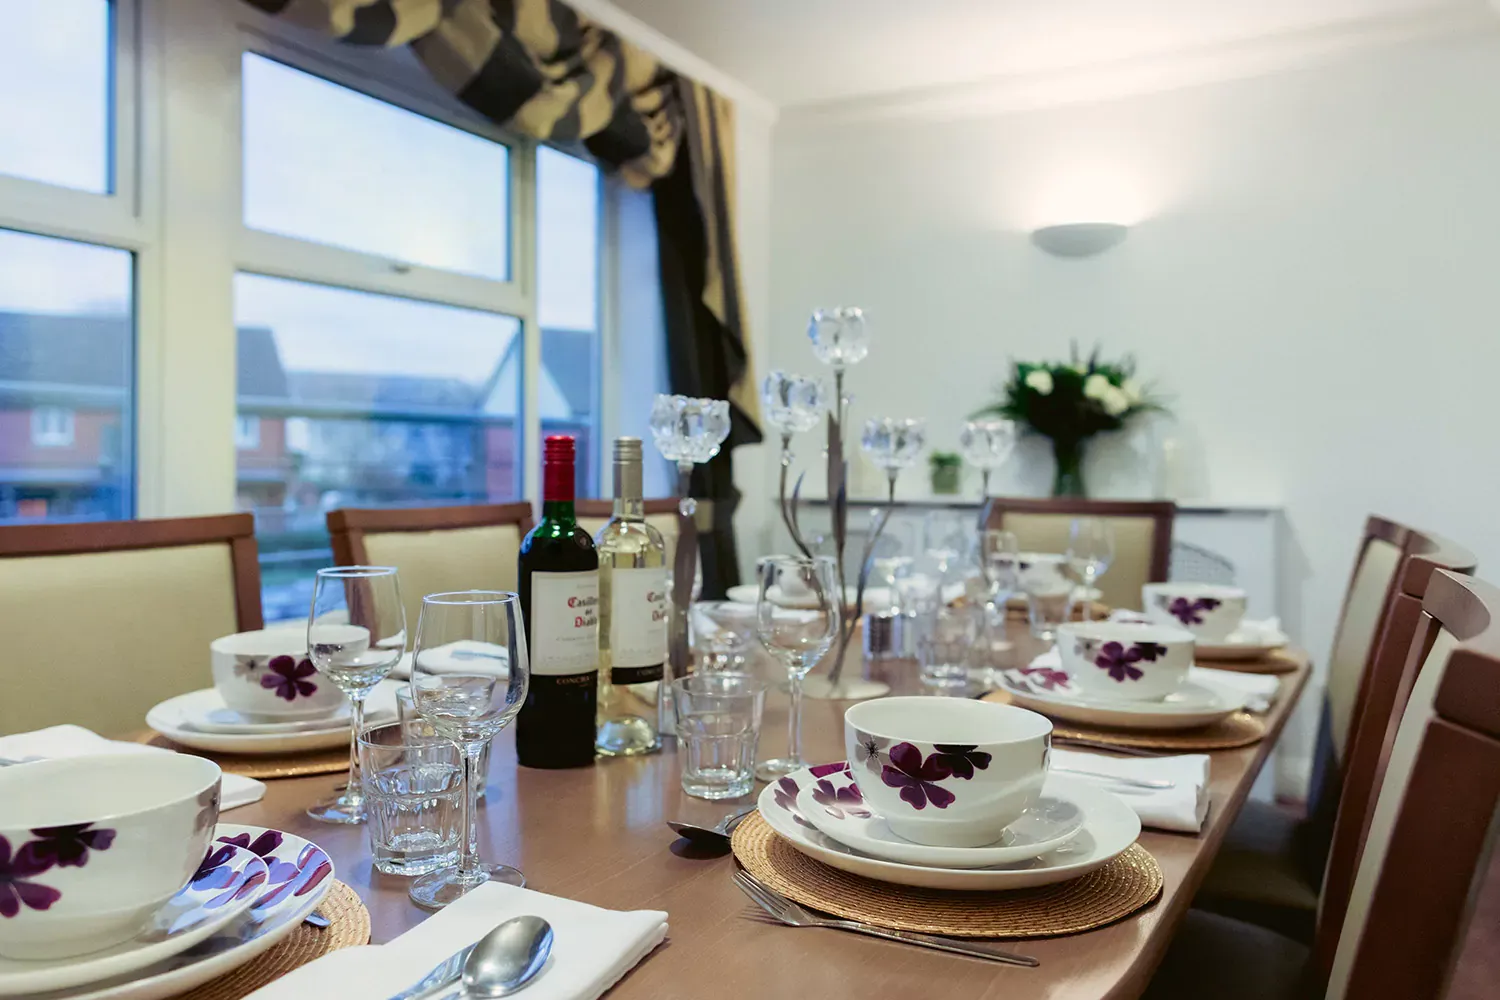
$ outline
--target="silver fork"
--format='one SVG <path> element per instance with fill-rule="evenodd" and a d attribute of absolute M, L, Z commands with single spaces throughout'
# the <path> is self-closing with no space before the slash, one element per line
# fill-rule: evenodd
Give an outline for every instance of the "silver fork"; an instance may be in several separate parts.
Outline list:
<path fill-rule="evenodd" d="M 861 922 L 817 915 L 765 886 L 742 869 L 735 872 L 734 878 L 740 889 L 773 918 L 786 925 L 798 927 L 817 927 L 841 929 L 927 948 L 1007 964 L 1037 968 L 1041 963 L 1035 958 L 946 937 L 883 928 Z"/>

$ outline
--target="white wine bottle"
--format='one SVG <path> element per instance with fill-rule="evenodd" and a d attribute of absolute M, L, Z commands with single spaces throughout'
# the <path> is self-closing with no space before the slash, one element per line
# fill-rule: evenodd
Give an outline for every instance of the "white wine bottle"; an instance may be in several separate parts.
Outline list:
<path fill-rule="evenodd" d="M 642 493 L 642 442 L 636 437 L 620 437 L 614 443 L 614 509 L 612 518 L 595 537 L 600 577 L 599 672 L 596 749 L 603 756 L 623 756 L 650 753 L 661 748 L 658 727 L 658 687 L 663 681 L 670 607 L 667 594 L 665 544 L 659 531 L 645 521 Z"/>

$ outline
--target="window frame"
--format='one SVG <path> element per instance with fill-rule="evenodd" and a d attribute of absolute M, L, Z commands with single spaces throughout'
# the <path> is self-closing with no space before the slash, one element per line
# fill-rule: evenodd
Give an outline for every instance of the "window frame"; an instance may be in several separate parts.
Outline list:
<path fill-rule="evenodd" d="M 536 151 L 542 144 L 489 123 L 390 52 L 344 45 L 287 24 L 236 0 L 112 0 L 113 62 L 110 192 L 101 194 L 0 175 L 0 228 L 124 250 L 133 254 L 133 406 L 121 450 L 132 459 L 134 489 L 126 503 L 127 517 L 182 516 L 235 510 L 237 483 L 234 275 L 240 271 L 509 315 L 521 321 L 522 400 L 519 426 L 520 497 L 535 503 L 540 495 L 538 394 L 542 336 L 537 313 Z M 509 152 L 510 280 L 496 281 L 250 229 L 243 222 L 241 65 L 244 52 L 255 53 L 507 147 Z M 617 179 L 604 173 L 600 197 L 597 484 L 607 494 L 608 447 L 615 431 L 620 388 L 611 376 L 617 349 Z"/>

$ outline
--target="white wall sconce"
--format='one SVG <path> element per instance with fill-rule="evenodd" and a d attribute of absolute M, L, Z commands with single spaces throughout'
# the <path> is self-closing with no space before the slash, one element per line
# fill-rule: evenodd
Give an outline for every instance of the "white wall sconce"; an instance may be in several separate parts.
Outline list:
<path fill-rule="evenodd" d="M 1076 258 L 1096 256 L 1121 243 L 1128 235 L 1129 227 L 1123 224 L 1098 222 L 1080 222 L 1041 227 L 1031 232 L 1031 242 L 1044 251 L 1057 257 Z"/>

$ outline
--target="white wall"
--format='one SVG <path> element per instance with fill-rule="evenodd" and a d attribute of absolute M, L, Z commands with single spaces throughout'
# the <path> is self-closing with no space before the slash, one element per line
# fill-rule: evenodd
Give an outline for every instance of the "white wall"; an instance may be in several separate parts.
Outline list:
<path fill-rule="evenodd" d="M 1290 621 L 1316 657 L 1325 657 L 1362 518 L 1372 510 L 1449 535 L 1473 547 L 1492 572 L 1500 572 L 1500 529 L 1496 523 L 1500 283 L 1495 280 L 1500 215 L 1500 36 L 1485 34 L 1346 56 L 1321 68 L 1097 104 L 951 121 L 891 120 L 809 124 L 784 115 L 774 143 L 771 348 L 763 367 L 815 368 L 802 335 L 812 307 L 850 302 L 867 308 L 875 340 L 870 358 L 851 377 L 855 414 L 925 415 L 937 446 L 952 448 L 963 418 L 990 398 L 1010 359 L 1062 355 L 1072 340 L 1139 355 L 1144 373 L 1169 395 L 1184 437 L 1198 439 L 1207 498 L 1284 502 L 1289 526 L 1288 582 L 1298 586 Z M 1091 261 L 1054 260 L 1028 244 L 1026 233 L 1039 224 L 1099 219 L 1139 223 L 1123 246 Z"/>

